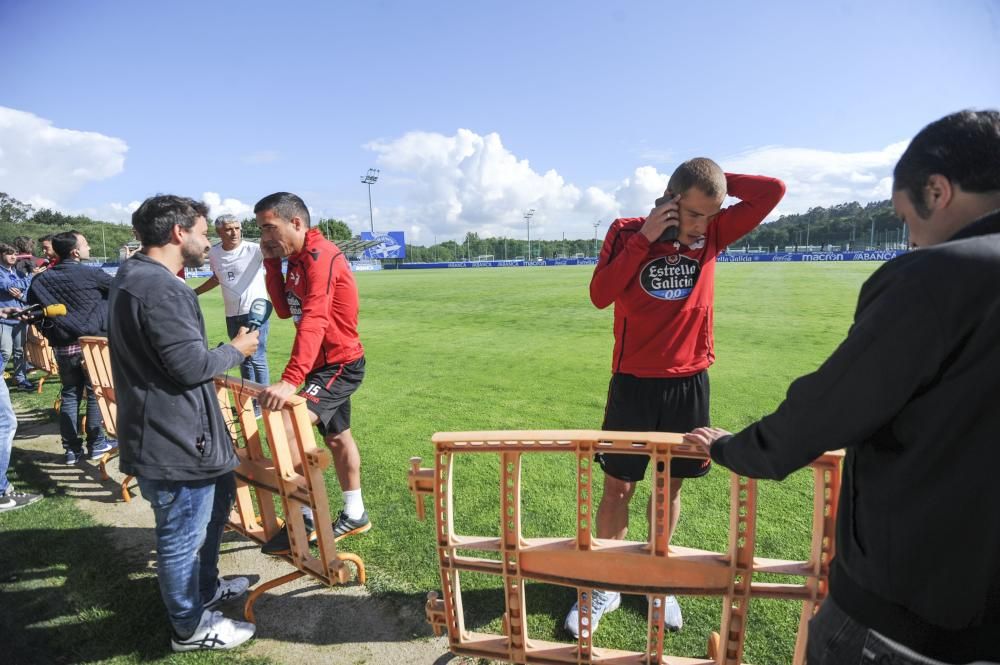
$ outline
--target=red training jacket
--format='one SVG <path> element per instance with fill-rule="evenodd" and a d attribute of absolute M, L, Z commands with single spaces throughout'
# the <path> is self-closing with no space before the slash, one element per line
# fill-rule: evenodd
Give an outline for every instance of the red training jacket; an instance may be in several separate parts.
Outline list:
<path fill-rule="evenodd" d="M 308 229 L 302 250 L 288 257 L 287 277 L 283 277 L 281 270 L 281 259 L 264 259 L 267 290 L 277 315 L 281 318 L 293 318 L 297 329 L 289 361 L 282 375 L 282 380 L 298 387 L 308 374 L 326 365 L 352 362 L 363 356 L 364 350 L 357 332 L 359 301 L 357 287 L 347 258 L 335 244 L 327 240 L 318 229 Z"/>
<path fill-rule="evenodd" d="M 590 285 L 590 297 L 595 306 L 602 309 L 614 303 L 614 344 L 612 371 L 642 377 L 680 377 L 693 375 L 709 367 L 714 360 L 713 314 L 715 258 L 728 246 L 760 224 L 781 199 L 785 191 L 785 183 L 774 178 L 726 173 L 728 195 L 741 199 L 738 204 L 722 210 L 708 226 L 705 238 L 689 247 L 677 241 L 651 243 L 639 231 L 645 221 L 644 217 L 619 219 L 613 222 L 605 239 Z"/>

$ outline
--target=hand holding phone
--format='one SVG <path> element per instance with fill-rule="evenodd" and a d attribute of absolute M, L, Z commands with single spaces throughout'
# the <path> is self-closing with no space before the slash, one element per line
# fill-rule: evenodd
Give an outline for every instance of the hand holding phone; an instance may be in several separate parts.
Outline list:
<path fill-rule="evenodd" d="M 679 236 L 679 209 L 678 202 L 681 197 L 672 195 L 669 191 L 655 201 L 655 206 L 646 217 L 640 231 L 650 243 L 662 243 L 675 241 Z"/>

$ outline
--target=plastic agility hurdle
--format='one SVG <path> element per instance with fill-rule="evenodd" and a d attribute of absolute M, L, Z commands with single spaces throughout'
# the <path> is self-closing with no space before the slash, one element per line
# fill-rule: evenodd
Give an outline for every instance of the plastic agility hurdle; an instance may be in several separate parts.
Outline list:
<path fill-rule="evenodd" d="M 37 381 L 37 393 L 41 393 L 45 379 L 58 374 L 58 367 L 54 352 L 47 340 L 33 323 L 26 326 L 26 327 L 26 333 L 24 345 L 24 352 L 28 362 L 38 371 L 44 372 L 44 376 L 39 377 Z M 58 411 L 59 403 L 58 398 L 53 407 Z"/>
<path fill-rule="evenodd" d="M 106 433 L 113 438 L 117 438 L 117 405 L 111 369 L 110 354 L 107 337 L 85 336 L 79 338 L 84 360 L 84 365 L 91 382 L 103 420 Z M 100 456 L 99 465 L 103 480 L 110 480 L 106 467 L 107 463 L 119 453 L 118 447 Z M 131 500 L 130 486 L 134 480 L 134 476 L 126 476 L 120 484 L 120 492 L 123 500 L 127 502 Z"/>
<path fill-rule="evenodd" d="M 424 496 L 432 497 L 443 594 L 429 593 L 426 614 L 436 634 L 447 632 L 452 653 L 519 663 L 570 663 L 702 665 L 736 665 L 741 664 L 750 599 L 771 598 L 802 602 L 793 663 L 804 664 L 807 623 L 826 595 L 829 564 L 834 552 L 834 532 L 843 453 L 829 453 L 813 462 L 814 492 L 812 541 L 808 562 L 755 558 L 757 481 L 733 474 L 731 482 L 729 548 L 724 554 L 668 545 L 670 465 L 671 457 L 705 458 L 705 453 L 684 442 L 681 434 L 572 430 L 436 433 L 434 468 L 420 468 L 421 458 L 412 458 L 408 484 L 417 501 L 418 518 L 425 518 Z M 651 455 L 653 479 L 649 538 L 647 542 L 600 540 L 590 534 L 595 511 L 592 501 L 596 451 Z M 571 453 L 576 464 L 576 535 L 571 538 L 524 538 L 521 534 L 521 461 L 524 454 Z M 466 454 L 498 455 L 500 459 L 500 538 L 454 533 L 453 474 L 456 461 Z M 649 602 L 647 645 L 643 653 L 594 647 L 589 626 L 589 595 L 594 588 L 646 595 Z M 708 660 L 664 655 L 663 597 L 672 594 L 723 597 L 721 630 L 708 636 Z M 569 643 L 544 641 L 527 635 L 525 581 L 536 581 L 576 588 L 580 609 L 579 640 Z M 460 580 L 464 571 L 502 576 L 505 602 L 503 635 L 476 633 L 465 629 Z M 773 573 L 803 577 L 798 584 L 755 582 L 754 574 Z M 458 550 L 500 553 L 500 559 L 461 555 Z"/>
<path fill-rule="evenodd" d="M 297 396 L 291 397 L 281 411 L 262 410 L 263 433 L 254 414 L 253 400 L 265 386 L 226 376 L 217 376 L 215 380 L 219 401 L 234 440 L 241 465 L 235 470 L 237 485 L 236 504 L 228 526 L 262 545 L 287 525 L 289 531 L 290 553 L 282 557 L 298 570 L 259 585 L 250 594 L 245 605 L 245 617 L 254 622 L 253 604 L 266 591 L 308 575 L 328 586 L 346 583 L 350 578 L 348 561 L 356 565 L 358 582 L 364 585 L 366 578 L 364 563 L 356 554 L 338 552 L 334 537 L 323 471 L 331 464 L 332 459 L 328 449 L 317 447 L 305 400 Z M 318 557 L 311 552 L 309 538 L 301 510 L 302 506 L 312 508 L 316 528 Z M 274 497 L 280 497 L 285 517 L 284 522 L 278 518 L 274 505 Z"/>

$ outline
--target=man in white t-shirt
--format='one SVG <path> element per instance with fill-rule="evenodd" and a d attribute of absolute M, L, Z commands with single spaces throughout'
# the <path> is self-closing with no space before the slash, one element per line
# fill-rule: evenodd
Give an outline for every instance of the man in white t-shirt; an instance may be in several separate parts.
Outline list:
<path fill-rule="evenodd" d="M 209 254 L 209 261 L 213 275 L 194 291 L 199 295 L 221 285 L 225 308 L 227 331 L 231 339 L 235 337 L 241 326 L 247 325 L 249 309 L 253 301 L 259 298 L 268 299 L 262 266 L 263 257 L 258 244 L 242 240 L 241 221 L 232 215 L 224 214 L 215 219 L 215 229 L 222 241 L 212 247 Z M 244 360 L 240 367 L 241 377 L 265 385 L 270 385 L 266 349 L 270 322 L 265 322 L 259 329 L 259 343 L 256 353 Z"/>

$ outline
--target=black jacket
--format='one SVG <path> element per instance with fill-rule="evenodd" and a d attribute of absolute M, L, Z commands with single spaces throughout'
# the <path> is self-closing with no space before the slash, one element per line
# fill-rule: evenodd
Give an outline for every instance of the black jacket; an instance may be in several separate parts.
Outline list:
<path fill-rule="evenodd" d="M 108 296 L 112 278 L 100 268 L 81 264 L 78 260 L 68 259 L 37 275 L 31 281 L 27 297 L 28 303 L 45 305 L 64 304 L 67 310 L 66 316 L 48 318 L 39 327 L 52 346 L 68 346 L 77 343 L 79 336 L 92 335 L 104 335 L 107 329 Z"/>
<path fill-rule="evenodd" d="M 142 254 L 137 254 L 123 264 L 113 281 L 110 296 L 109 348 L 118 408 L 117 428 L 122 471 L 143 478 L 174 480 L 201 480 L 218 476 L 238 466 L 231 439 L 218 403 L 213 377 L 239 364 L 244 356 L 230 344 L 208 351 L 204 323 L 196 295 L 164 265 Z"/>
<path fill-rule="evenodd" d="M 711 447 L 714 461 L 747 476 L 780 479 L 827 451 L 846 447 L 830 592 L 838 604 L 857 621 L 925 655 L 950 663 L 1000 659 L 1000 497 L 995 478 L 1000 465 L 1000 210 L 968 226 L 948 242 L 909 253 L 885 264 L 862 287 L 853 325 L 843 343 L 817 371 L 795 381 L 775 413 Z"/>

